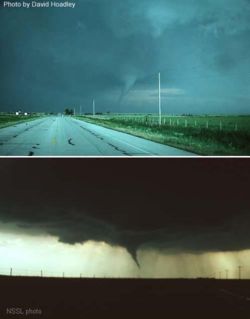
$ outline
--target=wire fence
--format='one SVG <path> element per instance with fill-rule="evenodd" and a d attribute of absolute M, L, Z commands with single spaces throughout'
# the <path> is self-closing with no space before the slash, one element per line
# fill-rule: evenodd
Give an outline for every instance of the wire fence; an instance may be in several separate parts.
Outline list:
<path fill-rule="evenodd" d="M 48 271 L 44 269 L 39 270 L 35 270 L 20 268 L 15 268 L 9 267 L 11 268 L 0 268 L 0 275 L 10 276 L 14 276 L 35 277 L 45 277 L 52 278 L 50 277 L 57 278 L 92 278 L 96 276 L 93 274 L 87 274 L 81 273 L 77 274 L 76 272 L 68 271 L 69 272 L 59 271 Z M 103 274 L 99 277 L 106 277 L 106 274 Z"/>
<path fill-rule="evenodd" d="M 185 116 L 178 116 L 162 115 L 161 122 L 161 127 L 176 128 L 183 128 L 204 129 L 211 130 L 236 132 L 241 131 L 249 131 L 250 123 L 250 116 Z M 138 124 L 149 127 L 154 126 L 159 126 L 159 116 L 154 114 L 112 114 L 108 114 L 104 115 L 95 115 L 94 118 L 98 120 L 118 121 L 127 124 Z M 93 118 L 93 116 L 89 116 L 87 117 Z"/>
<path fill-rule="evenodd" d="M 60 271 L 48 271 L 43 269 L 39 270 L 34 270 L 22 268 L 15 268 L 10 267 L 0 268 L 0 276 L 36 277 L 51 278 L 166 278 L 164 279 L 173 278 L 182 278 L 191 279 L 200 278 L 224 280 L 227 279 L 250 279 L 250 268 L 242 266 L 238 266 L 237 268 L 231 269 L 218 270 L 211 273 L 205 273 L 197 274 L 197 276 L 171 276 L 151 277 L 147 275 L 143 277 L 143 273 L 139 274 L 136 276 L 117 276 L 113 275 L 111 276 L 105 273 L 93 274 L 87 274 L 83 272 L 81 273 L 66 271 L 68 272 Z"/>

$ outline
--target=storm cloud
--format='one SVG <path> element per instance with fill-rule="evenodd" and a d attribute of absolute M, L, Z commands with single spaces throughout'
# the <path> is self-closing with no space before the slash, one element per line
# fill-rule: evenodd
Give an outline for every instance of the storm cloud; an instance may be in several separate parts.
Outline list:
<path fill-rule="evenodd" d="M 110 160 L 85 159 L 85 161 L 73 159 L 11 160 L 2 159 L 0 174 L 1 182 L 0 191 L 1 202 L 0 213 L 1 231 L 9 230 L 14 233 L 45 234 L 56 236 L 62 242 L 72 244 L 86 242 L 90 240 L 104 242 L 112 246 L 120 246 L 126 248 L 136 261 L 138 249 L 155 249 L 163 251 L 196 253 L 223 251 L 236 251 L 250 248 L 249 226 L 250 222 L 248 185 L 250 180 L 249 161 L 242 159 L 220 159 L 188 160 L 168 159 L 160 160 L 148 159 L 143 162 L 136 160 Z"/>
<path fill-rule="evenodd" d="M 168 92 L 179 90 L 183 94 L 163 95 L 163 113 L 249 113 L 249 68 L 250 30 L 249 26 L 250 12 L 250 2 L 246 0 L 221 0 L 197 1 L 144 0 L 136 1 L 98 0 L 77 2 L 75 9 L 58 9 L 52 8 L 42 9 L 6 8 L 0 7 L 0 39 L 1 47 L 0 60 L 1 76 L 0 80 L 1 86 L 0 106 L 2 110 L 14 110 L 18 107 L 32 111 L 49 111 L 60 112 L 69 106 L 81 107 L 84 112 L 90 111 L 92 97 L 96 99 L 97 111 L 142 112 L 155 112 L 157 105 L 157 97 L 150 98 L 157 87 L 157 72 L 162 71 L 162 87 Z"/>

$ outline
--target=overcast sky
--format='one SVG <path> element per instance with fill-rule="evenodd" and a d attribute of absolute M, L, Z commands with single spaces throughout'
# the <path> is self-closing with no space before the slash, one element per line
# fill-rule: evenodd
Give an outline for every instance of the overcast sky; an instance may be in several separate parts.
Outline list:
<path fill-rule="evenodd" d="M 249 161 L 241 159 L 221 159 L 187 160 L 169 159 L 160 160 L 148 159 L 143 162 L 136 160 L 84 160 L 57 159 L 28 160 L 2 159 L 0 167 L 0 196 L 0 247 L 7 249 L 4 243 L 11 240 L 2 236 L 13 236 L 29 250 L 29 241 L 41 259 L 40 251 L 55 251 L 65 253 L 65 249 L 71 253 L 78 247 L 81 252 L 73 252 L 77 257 L 76 265 L 81 265 L 81 261 L 87 264 L 86 255 L 91 255 L 87 261 L 95 264 L 90 269 L 103 269 L 103 263 L 97 261 L 104 252 L 110 263 L 110 256 L 116 256 L 117 263 L 129 273 L 128 269 L 133 269 L 133 274 L 137 273 L 140 264 L 147 268 L 150 274 L 150 265 L 156 260 L 160 260 L 170 256 L 177 262 L 180 255 L 189 254 L 190 258 L 207 258 L 213 254 L 227 254 L 231 257 L 250 249 L 249 229 L 250 225 L 249 202 L 249 187 L 250 178 Z M 18 250 L 23 259 L 22 245 Z M 162 273 L 163 262 L 158 273 Z M 14 263 L 18 267 L 20 261 Z M 18 258 L 12 251 L 13 257 Z M 49 253 L 44 259 L 49 258 Z M 4 262 L 8 262 L 8 257 Z"/>
<path fill-rule="evenodd" d="M 70 106 L 78 108 L 81 103 L 83 112 L 90 112 L 92 98 L 96 97 L 96 111 L 133 112 L 157 112 L 157 73 L 161 70 L 163 94 L 163 113 L 223 113 L 244 114 L 249 113 L 250 103 L 250 62 L 249 58 L 250 44 L 250 0 L 188 0 L 139 0 L 78 0 L 75 9 L 36 8 L 30 9 L 0 7 L 0 41 L 1 45 L 0 60 L 1 73 L 0 78 L 1 91 L 0 98 L 0 109 L 6 111 L 14 111 L 18 108 L 30 111 L 50 111 L 59 112 Z"/>

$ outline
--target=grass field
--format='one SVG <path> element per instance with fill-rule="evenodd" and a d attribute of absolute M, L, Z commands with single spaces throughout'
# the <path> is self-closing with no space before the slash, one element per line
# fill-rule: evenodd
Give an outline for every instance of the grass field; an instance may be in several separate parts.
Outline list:
<path fill-rule="evenodd" d="M 41 116 L 40 114 L 36 114 L 24 115 L 19 115 L 8 113 L 0 113 L 0 128 L 6 127 L 17 123 L 29 121 L 36 119 Z"/>
<path fill-rule="evenodd" d="M 160 127 L 159 122 L 159 118 L 155 115 L 127 114 L 106 114 L 108 115 L 82 116 L 77 118 L 93 123 L 107 127 L 141 137 L 157 142 L 187 150 L 202 155 L 239 155 L 250 155 L 250 116 L 210 116 L 206 115 L 202 116 L 162 116 L 162 123 Z"/>

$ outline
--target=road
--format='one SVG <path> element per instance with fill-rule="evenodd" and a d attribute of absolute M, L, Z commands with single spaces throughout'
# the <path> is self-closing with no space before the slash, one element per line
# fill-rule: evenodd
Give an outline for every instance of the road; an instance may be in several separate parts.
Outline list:
<path fill-rule="evenodd" d="M 195 154 L 140 138 L 124 133 L 105 128 L 100 126 L 81 121 L 70 117 L 60 116 L 50 116 L 0 129 L 0 155 L 3 156 L 194 156 Z"/>

